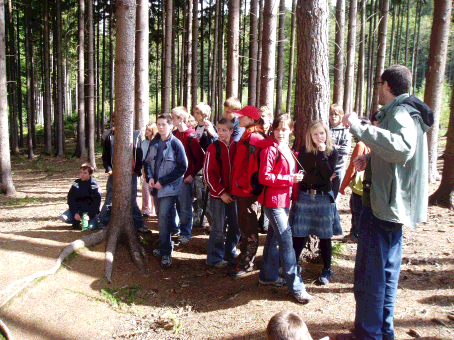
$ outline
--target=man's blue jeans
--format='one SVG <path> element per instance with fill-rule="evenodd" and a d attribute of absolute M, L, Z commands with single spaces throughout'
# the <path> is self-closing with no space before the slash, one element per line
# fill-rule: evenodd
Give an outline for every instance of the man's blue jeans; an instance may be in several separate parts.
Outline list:
<path fill-rule="evenodd" d="M 109 222 L 111 217 L 112 199 L 113 175 L 109 175 L 106 187 L 106 195 L 104 204 L 102 208 L 99 216 L 100 224 L 107 226 Z M 132 178 L 132 198 L 133 214 L 134 226 L 137 230 L 144 226 L 144 222 L 141 211 L 137 203 L 137 175 L 133 173 Z"/>
<path fill-rule="evenodd" d="M 65 211 L 60 217 L 62 221 L 68 224 L 72 224 L 76 222 L 81 222 L 74 219 L 74 215 L 71 213 L 69 209 Z M 97 229 L 98 225 L 98 217 L 99 215 L 98 214 L 93 217 L 93 218 L 89 220 L 88 228 L 92 230 L 93 230 Z"/>
<path fill-rule="evenodd" d="M 171 232 L 175 227 L 175 223 L 176 207 L 175 207 L 177 200 L 178 196 L 171 196 L 159 198 L 155 195 L 154 201 L 157 213 L 158 220 L 159 240 L 159 247 L 161 255 L 171 255 L 173 248 L 173 242 L 171 239 Z"/>
<path fill-rule="evenodd" d="M 236 201 L 226 205 L 221 199 L 215 199 L 211 198 L 211 202 L 210 207 L 213 219 L 208 244 L 206 265 L 214 265 L 224 260 L 224 258 L 228 261 L 233 260 L 237 255 L 236 247 L 239 241 L 241 235 L 239 230 L 237 212 Z M 228 228 L 226 237 L 224 237 L 224 225 L 226 218 L 227 220 Z"/>
<path fill-rule="evenodd" d="M 178 196 L 177 209 L 179 216 L 179 223 L 180 235 L 190 239 L 192 234 L 193 216 L 192 206 L 193 198 L 193 183 L 185 183 L 183 182 L 181 186 L 180 191 Z"/>
<path fill-rule="evenodd" d="M 402 255 L 402 225 L 381 220 L 374 216 L 371 208 L 363 207 L 361 212 L 359 233 L 354 280 L 354 291 L 356 302 L 355 334 L 358 338 L 368 340 L 375 340 L 394 339 L 394 329 L 393 320 Z"/>
<path fill-rule="evenodd" d="M 290 293 L 294 295 L 305 291 L 305 287 L 302 278 L 301 278 L 293 245 L 291 229 L 288 223 L 289 208 L 274 208 L 264 207 L 264 211 L 269 220 L 269 226 L 263 253 L 262 267 L 259 276 L 260 279 L 266 281 L 276 281 L 279 276 L 279 261 L 281 261 L 285 280 Z"/>

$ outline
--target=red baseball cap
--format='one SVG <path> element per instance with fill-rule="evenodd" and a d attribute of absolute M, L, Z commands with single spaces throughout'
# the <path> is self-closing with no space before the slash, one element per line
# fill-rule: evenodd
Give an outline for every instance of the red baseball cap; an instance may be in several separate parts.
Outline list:
<path fill-rule="evenodd" d="M 247 116 L 251 118 L 256 121 L 258 121 L 259 120 L 261 116 L 258 109 L 254 106 L 246 106 L 239 110 L 234 110 L 233 112 L 237 114 L 239 116 Z"/>

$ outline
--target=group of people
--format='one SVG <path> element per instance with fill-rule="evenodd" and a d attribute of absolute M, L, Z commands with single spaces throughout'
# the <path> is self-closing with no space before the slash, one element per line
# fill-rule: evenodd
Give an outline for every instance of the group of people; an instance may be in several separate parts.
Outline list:
<path fill-rule="evenodd" d="M 338 192 L 344 194 L 347 186 L 353 188 L 350 203 L 352 214 L 352 228 L 347 238 L 358 243 L 354 288 L 356 303 L 355 331 L 338 339 L 394 339 L 393 315 L 402 254 L 402 225 L 414 228 L 417 223 L 425 220 L 427 209 L 427 145 L 425 133 L 431 126 L 431 110 L 414 96 L 408 97 L 412 75 L 405 66 L 394 65 L 385 70 L 378 82 L 381 110 L 371 116 L 372 124 L 359 120 L 355 113 L 344 113 L 339 105 L 331 105 L 328 126 L 321 120 L 309 123 L 305 137 L 305 145 L 295 151 L 288 145 L 294 122 L 289 114 L 280 114 L 272 120 L 271 110 L 266 107 L 242 106 L 238 99 L 231 97 L 224 102 L 224 116 L 215 127 L 210 120 L 211 110 L 207 104 L 199 103 L 194 109 L 194 127 L 189 124 L 191 116 L 186 108 L 181 106 L 158 116 L 156 123 L 147 125 L 144 142 L 140 141 L 138 130 L 134 135 L 133 193 L 134 224 L 138 232 L 150 232 L 143 224 L 143 216 L 157 213 L 160 245 L 152 254 L 161 257 L 161 267 L 166 268 L 172 265 L 173 236 L 178 234 L 178 244 L 187 244 L 191 239 L 193 224 L 193 200 L 197 201 L 211 227 L 207 250 L 206 264 L 219 269 L 231 265 L 230 276 L 239 277 L 254 270 L 260 230 L 267 229 L 259 280 L 261 285 L 286 286 L 297 301 L 304 304 L 312 301 L 312 296 L 306 291 L 298 261 L 307 237 L 312 234 L 319 238 L 323 265 L 318 282 L 325 285 L 331 281 L 332 236 L 343 234 L 336 202 Z M 81 178 L 74 183 L 68 195 L 69 211 L 63 214 L 65 221 L 78 224 L 85 205 L 79 205 L 81 195 L 92 195 L 91 204 L 98 207 L 87 210 L 91 228 L 106 226 L 110 217 L 114 127 L 104 142 L 103 163 L 109 175 L 105 204 L 98 218 L 100 202 L 99 186 L 91 177 L 94 168 L 87 164 L 81 165 Z M 141 212 L 136 203 L 137 178 L 143 175 L 143 206 Z M 349 167 L 345 169 L 350 151 L 352 134 L 356 141 Z"/>

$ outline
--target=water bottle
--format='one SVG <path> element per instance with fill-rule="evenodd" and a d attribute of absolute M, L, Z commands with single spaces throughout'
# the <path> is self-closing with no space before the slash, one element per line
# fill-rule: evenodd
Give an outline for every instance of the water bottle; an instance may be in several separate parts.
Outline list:
<path fill-rule="evenodd" d="M 89 218 L 88 213 L 83 213 L 82 216 L 82 230 L 88 230 L 89 228 Z"/>

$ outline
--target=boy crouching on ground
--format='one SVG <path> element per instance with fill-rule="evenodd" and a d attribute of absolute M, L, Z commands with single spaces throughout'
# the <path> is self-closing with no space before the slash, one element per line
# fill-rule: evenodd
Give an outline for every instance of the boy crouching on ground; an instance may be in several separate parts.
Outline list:
<path fill-rule="evenodd" d="M 81 223 L 84 218 L 84 214 L 89 219 L 88 224 L 88 229 L 97 229 L 98 223 L 98 215 L 101 203 L 101 193 L 99 185 L 92 177 L 94 170 L 93 166 L 89 163 L 83 163 L 80 168 L 80 178 L 73 183 L 68 193 L 68 198 L 67 200 L 69 209 L 62 214 L 60 218 L 66 223 L 71 224 L 73 229 L 81 229 Z"/>
<path fill-rule="evenodd" d="M 231 186 L 230 179 L 231 160 L 233 159 L 234 148 L 229 151 L 230 145 L 233 141 L 232 135 L 233 131 L 233 122 L 226 118 L 222 118 L 217 124 L 219 139 L 208 146 L 205 158 L 203 172 L 204 179 L 210 191 L 211 199 L 210 207 L 213 218 L 209 240 L 208 244 L 206 264 L 212 266 L 219 268 L 224 267 L 237 256 L 236 247 L 240 238 L 240 234 L 237 217 L 237 209 L 235 200 L 230 193 Z M 227 217 L 228 229 L 226 239 L 224 236 L 224 222 Z"/>
<path fill-rule="evenodd" d="M 170 114 L 161 114 L 157 120 L 158 133 L 154 139 L 150 141 L 149 148 L 145 160 L 144 168 L 146 179 L 149 184 L 153 196 L 158 218 L 159 242 L 159 248 L 153 251 L 153 255 L 157 256 L 161 255 L 161 266 L 164 268 L 169 267 L 172 263 L 171 253 L 173 249 L 173 243 L 171 240 L 171 231 L 175 229 L 176 205 L 178 196 L 183 180 L 183 176 L 187 168 L 187 161 L 184 148 L 181 142 L 171 133 L 173 126 Z"/>

